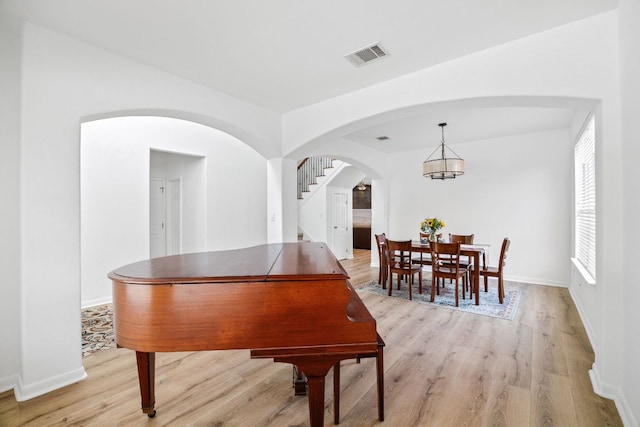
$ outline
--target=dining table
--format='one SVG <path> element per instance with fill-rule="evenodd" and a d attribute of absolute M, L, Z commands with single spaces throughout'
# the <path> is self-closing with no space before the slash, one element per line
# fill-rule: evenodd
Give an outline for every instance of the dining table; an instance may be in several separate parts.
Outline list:
<path fill-rule="evenodd" d="M 462 244 L 460 246 L 460 255 L 469 257 L 469 258 L 473 259 L 473 284 L 472 284 L 475 296 L 475 305 L 479 305 L 479 292 L 480 262 L 482 257 L 482 266 L 486 268 L 486 245 Z M 422 243 L 419 241 L 412 240 L 411 251 L 414 252 L 431 254 L 431 249 L 428 243 Z"/>

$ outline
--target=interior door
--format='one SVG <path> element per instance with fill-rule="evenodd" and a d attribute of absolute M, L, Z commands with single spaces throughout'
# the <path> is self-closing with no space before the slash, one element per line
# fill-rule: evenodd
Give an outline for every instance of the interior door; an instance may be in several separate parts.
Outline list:
<path fill-rule="evenodd" d="M 348 253 L 347 240 L 348 225 L 347 220 L 347 205 L 348 199 L 346 193 L 333 193 L 333 214 L 332 223 L 333 227 L 332 231 L 333 239 L 333 252 L 337 259 L 345 259 Z"/>
<path fill-rule="evenodd" d="M 150 258 L 160 257 L 166 255 L 166 229 L 165 225 L 166 221 L 165 196 L 166 184 L 164 179 L 160 178 L 150 178 L 149 212 L 149 216 Z"/>

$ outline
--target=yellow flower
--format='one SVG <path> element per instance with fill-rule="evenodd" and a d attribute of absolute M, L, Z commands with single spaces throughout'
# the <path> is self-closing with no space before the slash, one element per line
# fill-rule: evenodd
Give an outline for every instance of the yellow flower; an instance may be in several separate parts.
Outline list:
<path fill-rule="evenodd" d="M 446 226 L 445 222 L 435 217 L 432 218 L 426 218 L 420 223 L 420 227 L 423 232 L 427 232 L 431 234 L 435 233 L 442 228 Z"/>

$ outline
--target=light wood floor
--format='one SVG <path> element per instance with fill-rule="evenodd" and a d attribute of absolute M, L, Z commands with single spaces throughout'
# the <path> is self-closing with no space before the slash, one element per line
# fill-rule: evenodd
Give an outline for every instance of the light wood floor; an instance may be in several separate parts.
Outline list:
<path fill-rule="evenodd" d="M 364 359 L 360 365 L 351 360 L 342 363 L 341 425 L 348 426 L 581 426 L 622 426 L 613 402 L 597 396 L 592 390 L 588 374 L 593 361 L 593 353 L 567 289 L 520 284 L 522 296 L 515 320 L 509 321 L 454 311 L 449 309 L 362 293 L 362 298 L 378 322 L 378 329 L 385 342 L 385 402 L 386 422 L 377 421 L 374 359 Z M 11 391 L 0 394 L 0 426 L 263 426 L 308 426 L 307 398 L 293 396 L 291 366 L 264 360 L 250 360 L 248 351 L 227 351 L 184 353 L 162 353 L 157 355 L 156 404 L 158 414 L 153 420 L 141 413 L 134 352 L 124 349 L 111 349 L 83 359 L 89 377 L 85 380 L 29 401 L 17 403 Z M 377 276 L 377 269 L 369 268 L 369 251 L 357 250 L 356 259 L 343 262 L 354 286 Z M 333 424 L 332 373 L 327 376 L 325 425 Z"/>

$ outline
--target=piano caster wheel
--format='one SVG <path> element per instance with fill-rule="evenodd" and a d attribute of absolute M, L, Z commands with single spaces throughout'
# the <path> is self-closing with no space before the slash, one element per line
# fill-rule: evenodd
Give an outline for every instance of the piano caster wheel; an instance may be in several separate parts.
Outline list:
<path fill-rule="evenodd" d="M 152 410 L 154 411 L 147 413 L 149 419 L 150 418 L 154 418 L 156 414 L 156 410 Z"/>

